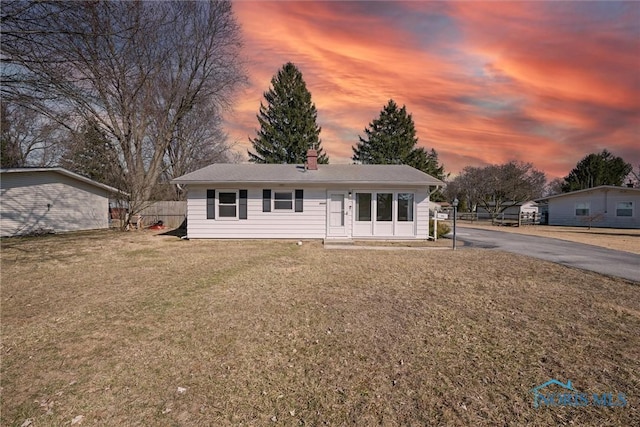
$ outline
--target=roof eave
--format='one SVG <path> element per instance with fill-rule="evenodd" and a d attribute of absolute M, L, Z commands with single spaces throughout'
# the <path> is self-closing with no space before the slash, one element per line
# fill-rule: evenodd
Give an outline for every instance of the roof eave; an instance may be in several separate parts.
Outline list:
<path fill-rule="evenodd" d="M 356 185 L 387 186 L 400 186 L 423 187 L 429 187 L 433 186 L 440 187 L 445 183 L 421 183 L 401 181 L 315 181 L 300 181 L 270 180 L 248 181 L 236 181 L 188 180 L 175 179 L 170 181 L 171 184 L 196 185 L 217 185 L 221 184 L 228 185 L 254 185 L 275 184 L 298 185 Z"/>

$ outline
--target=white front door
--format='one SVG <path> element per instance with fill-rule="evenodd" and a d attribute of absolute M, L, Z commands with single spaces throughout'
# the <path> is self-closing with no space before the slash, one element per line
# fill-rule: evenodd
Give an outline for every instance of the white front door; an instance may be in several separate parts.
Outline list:
<path fill-rule="evenodd" d="M 327 232 L 328 236 L 339 237 L 346 237 L 346 192 L 330 192 L 328 196 L 328 228 Z"/>

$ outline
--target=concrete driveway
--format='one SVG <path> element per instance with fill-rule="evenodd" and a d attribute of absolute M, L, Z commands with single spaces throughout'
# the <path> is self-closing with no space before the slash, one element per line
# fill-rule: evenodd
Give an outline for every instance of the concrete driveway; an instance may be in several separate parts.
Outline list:
<path fill-rule="evenodd" d="M 544 237 L 532 236 L 506 232 L 469 228 L 457 226 L 457 240 L 465 242 L 467 247 L 476 247 L 501 250 L 533 257 L 585 270 L 593 271 L 605 275 L 623 278 L 635 282 L 640 282 L 640 255 L 579 243 Z"/>

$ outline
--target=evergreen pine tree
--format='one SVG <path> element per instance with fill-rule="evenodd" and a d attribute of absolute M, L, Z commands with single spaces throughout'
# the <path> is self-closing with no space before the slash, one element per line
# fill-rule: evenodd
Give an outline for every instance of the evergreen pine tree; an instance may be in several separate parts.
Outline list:
<path fill-rule="evenodd" d="M 360 142 L 352 148 L 354 154 L 352 159 L 363 164 L 406 164 L 442 180 L 446 178 L 443 166 L 439 164 L 437 152 L 433 149 L 428 152 L 423 148 L 417 146 L 418 141 L 413 120 L 411 114 L 407 114 L 406 107 L 399 108 L 392 99 L 388 103 L 381 112 L 379 118 L 373 120 L 365 130 L 366 138 L 359 137 Z"/>
<path fill-rule="evenodd" d="M 118 161 L 117 154 L 104 133 L 95 122 L 88 122 L 82 128 L 67 148 L 60 161 L 60 165 L 69 170 L 96 181 L 119 188 L 122 178 L 122 172 Z"/>
<path fill-rule="evenodd" d="M 248 151 L 250 161 L 257 163 L 280 163 L 299 164 L 305 162 L 308 149 L 316 149 L 318 153 L 318 163 L 324 164 L 328 163 L 328 158 L 323 152 L 319 135 L 321 128 L 316 124 L 317 114 L 316 108 L 311 99 L 311 94 L 307 89 L 301 73 L 294 64 L 289 62 L 272 78 L 271 83 L 272 87 L 263 95 L 268 105 L 261 103 L 260 110 L 257 116 L 260 126 L 256 138 L 251 139 L 255 152 Z"/>
<path fill-rule="evenodd" d="M 608 185 L 619 186 L 623 184 L 625 178 L 632 170 L 631 164 L 627 163 L 620 157 L 615 156 L 610 152 L 605 149 L 600 153 L 594 154 L 590 154 L 583 158 L 569 174 L 565 177 L 562 186 L 562 191 L 567 192 L 590 188 L 602 185 Z"/>

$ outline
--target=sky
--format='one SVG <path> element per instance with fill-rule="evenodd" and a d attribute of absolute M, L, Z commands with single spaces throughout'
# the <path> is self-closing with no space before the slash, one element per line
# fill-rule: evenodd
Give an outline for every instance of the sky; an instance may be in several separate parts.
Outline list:
<path fill-rule="evenodd" d="M 301 72 L 317 109 L 322 145 L 332 163 L 351 163 L 352 148 L 389 99 L 405 106 L 415 122 L 419 146 L 436 150 L 446 170 L 454 176 L 465 167 L 502 163 L 512 160 L 530 162 L 551 179 L 565 176 L 584 156 L 606 149 L 638 168 L 640 161 L 640 2 L 537 1 L 533 2 L 422 2 L 344 1 L 322 2 L 297 2 L 235 1 L 234 8 L 244 39 L 243 55 L 249 83 L 236 94 L 233 111 L 224 118 L 231 142 L 245 155 L 259 126 L 256 116 L 273 77 L 286 62 L 293 62 Z"/>

